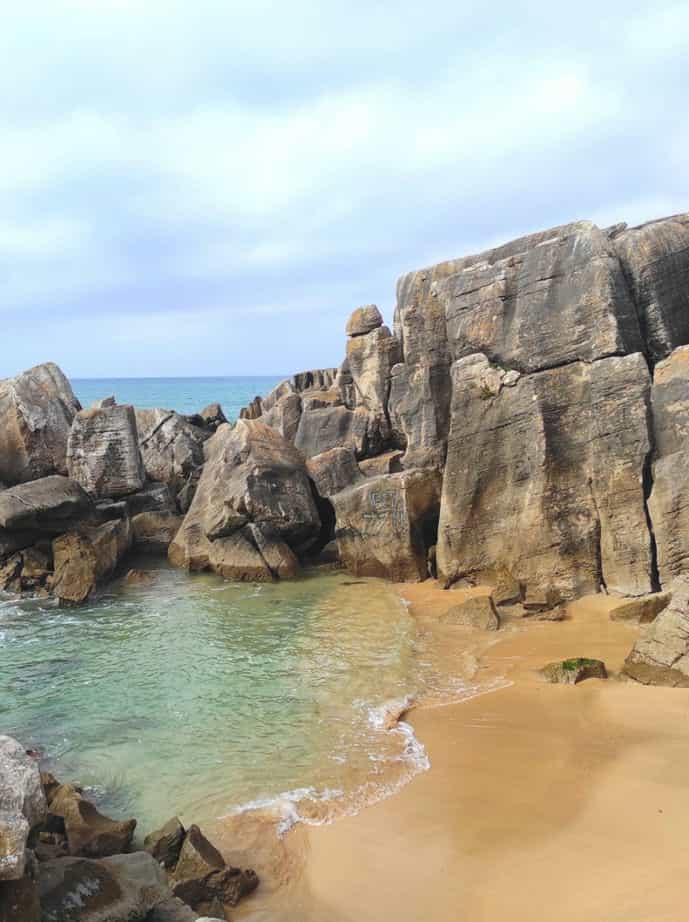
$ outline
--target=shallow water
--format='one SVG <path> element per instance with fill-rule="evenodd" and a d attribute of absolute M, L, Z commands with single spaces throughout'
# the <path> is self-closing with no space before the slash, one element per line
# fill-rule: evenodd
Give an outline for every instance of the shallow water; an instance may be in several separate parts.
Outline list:
<path fill-rule="evenodd" d="M 411 695 L 436 695 L 462 685 L 461 678 L 436 662 L 427 638 L 391 586 L 375 580 L 355 580 L 341 573 L 313 575 L 297 581 L 268 585 L 227 584 L 214 575 L 191 575 L 160 562 L 146 564 L 155 568 L 148 584 L 133 586 L 120 579 L 93 605 L 63 611 L 44 601 L 0 601 L 0 728 L 45 753 L 56 776 L 89 786 L 106 813 L 138 816 L 142 832 L 173 814 L 199 821 L 234 812 L 251 804 L 279 803 L 285 823 L 298 815 L 316 820 L 327 818 L 330 808 L 356 809 L 365 800 L 376 799 L 427 766 L 425 752 L 405 725 L 393 733 L 385 729 L 387 711 Z"/>

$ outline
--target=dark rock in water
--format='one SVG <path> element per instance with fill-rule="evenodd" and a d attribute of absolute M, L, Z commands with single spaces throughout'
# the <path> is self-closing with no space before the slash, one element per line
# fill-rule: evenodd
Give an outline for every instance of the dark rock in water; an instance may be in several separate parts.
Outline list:
<path fill-rule="evenodd" d="M 91 858 L 104 858 L 127 851 L 131 843 L 137 820 L 115 821 L 99 813 L 95 806 L 89 801 L 72 785 L 64 784 L 54 791 L 50 805 L 50 812 L 53 816 L 62 818 L 64 825 L 70 855 Z"/>
<path fill-rule="evenodd" d="M 74 416 L 81 408 L 65 376 L 55 364 L 48 363 L 34 367 L 11 379 L 0 381 L 0 480 L 9 485 L 30 481 L 50 475 L 67 473 L 66 457 L 68 437 Z"/>
<path fill-rule="evenodd" d="M 579 657 L 549 664 L 540 671 L 547 682 L 561 684 L 576 684 L 588 678 L 607 679 L 607 673 L 604 663 L 599 660 Z"/>
<path fill-rule="evenodd" d="M 488 595 L 470 597 L 463 602 L 450 608 L 440 619 L 444 622 L 467 628 L 490 631 L 498 630 L 500 622 L 492 597 Z"/>
<path fill-rule="evenodd" d="M 43 922 L 144 922 L 155 907 L 169 900 L 171 896 L 164 871 L 148 852 L 135 852 L 94 860 L 73 857 L 57 859 L 41 864 L 38 882 Z"/>
<path fill-rule="evenodd" d="M 254 870 L 243 870 L 227 866 L 221 854 L 205 837 L 197 826 L 192 825 L 187 832 L 171 882 L 173 894 L 195 909 L 216 899 L 223 905 L 235 906 L 243 896 L 253 891 L 258 886 L 258 878 Z"/>
<path fill-rule="evenodd" d="M 174 496 L 182 490 L 191 475 L 205 463 L 204 446 L 211 434 L 208 428 L 190 424 L 188 419 L 173 411 L 160 409 L 136 409 L 136 420 L 140 446 L 146 475 L 150 480 L 168 485 Z"/>
<path fill-rule="evenodd" d="M 165 825 L 146 836 L 144 843 L 144 849 L 150 853 L 160 863 L 168 869 L 175 867 L 177 863 L 185 836 L 185 830 L 178 817 L 172 817 Z"/>
<path fill-rule="evenodd" d="M 76 530 L 65 533 L 53 541 L 54 575 L 52 589 L 55 596 L 64 604 L 81 604 L 105 581 L 112 575 L 131 546 L 131 527 L 128 519 L 120 519 L 93 526 L 83 526 Z"/>
<path fill-rule="evenodd" d="M 351 337 L 364 335 L 371 332 L 383 325 L 383 319 L 376 305 L 366 305 L 353 311 L 348 320 L 346 326 L 346 334 Z"/>
<path fill-rule="evenodd" d="M 689 687 L 689 576 L 680 576 L 672 584 L 672 598 L 669 604 L 653 621 L 642 628 L 638 638 L 626 660 L 623 671 L 628 676 L 643 684 Z"/>
<path fill-rule="evenodd" d="M 67 464 L 70 476 L 82 485 L 89 494 L 95 497 L 119 497 L 142 490 L 145 480 L 145 472 L 139 447 L 136 419 L 133 407 L 126 404 L 98 409 L 83 410 L 76 415 L 70 433 L 67 452 Z"/>
<path fill-rule="evenodd" d="M 314 482 L 320 497 L 328 497 L 362 480 L 362 473 L 357 462 L 354 450 L 350 447 L 337 447 L 308 459 L 306 465 L 308 473 Z"/>

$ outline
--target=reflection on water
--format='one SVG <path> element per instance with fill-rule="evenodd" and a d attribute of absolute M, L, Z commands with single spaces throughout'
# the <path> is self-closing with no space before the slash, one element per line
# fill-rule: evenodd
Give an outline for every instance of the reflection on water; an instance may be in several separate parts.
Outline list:
<path fill-rule="evenodd" d="M 142 832 L 174 813 L 201 821 L 253 804 L 271 803 L 279 794 L 286 819 L 298 801 L 300 816 L 323 816 L 323 804 L 352 795 L 371 797 L 377 787 L 402 780 L 425 765 L 425 753 L 408 729 L 387 733 L 380 706 L 416 694 L 442 693 L 439 683 L 459 680 L 446 665 L 439 671 L 424 639 L 393 588 L 375 580 L 353 581 L 342 574 L 313 575 L 298 581 L 259 586 L 225 583 L 213 575 L 190 576 L 156 561 L 152 581 L 140 586 L 118 582 L 90 607 L 61 611 L 48 602 L 0 602 L 0 729 L 47 753 L 57 776 L 90 786 L 105 811 L 138 816 Z"/>

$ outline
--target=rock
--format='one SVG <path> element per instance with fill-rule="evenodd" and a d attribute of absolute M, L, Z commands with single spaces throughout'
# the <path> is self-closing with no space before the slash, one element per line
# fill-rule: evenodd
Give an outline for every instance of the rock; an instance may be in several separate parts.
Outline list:
<path fill-rule="evenodd" d="M 147 553 L 159 553 L 166 554 L 170 545 L 174 539 L 183 522 L 183 516 L 169 513 L 143 512 L 133 517 L 131 521 L 131 530 L 133 546 L 139 551 Z"/>
<path fill-rule="evenodd" d="M 164 871 L 148 852 L 136 852 L 125 855 L 117 855 L 99 860 L 69 857 L 43 863 L 40 867 L 39 890 L 43 922 L 144 922 L 155 907 L 170 900 L 171 896 Z"/>
<path fill-rule="evenodd" d="M 685 214 L 650 222 L 635 228 L 627 229 L 615 237 L 613 245 L 617 252 L 638 311 L 647 349 L 652 361 L 656 362 L 668 355 L 676 347 L 689 342 L 689 225 L 689 215 Z"/>
<path fill-rule="evenodd" d="M 131 517 L 143 513 L 177 513 L 177 507 L 172 493 L 169 486 L 165 483 L 149 482 L 138 492 L 128 495 L 124 501 L 125 508 Z"/>
<path fill-rule="evenodd" d="M 0 882 L 21 879 L 26 871 L 26 845 L 28 837 L 32 830 L 45 820 L 47 813 L 47 805 L 42 785 L 37 761 L 26 753 L 25 749 L 12 737 L 1 735 L 0 740 Z"/>
<path fill-rule="evenodd" d="M 8 590 L 14 592 L 30 592 L 45 587 L 52 573 L 52 558 L 50 554 L 38 547 L 28 548 L 9 557 L 0 568 L 0 590 Z"/>
<path fill-rule="evenodd" d="M 228 422 L 226 417 L 220 404 L 216 402 L 210 404 L 202 409 L 199 415 L 205 427 L 215 432 L 219 426 Z"/>
<path fill-rule="evenodd" d="M 50 812 L 53 816 L 62 818 L 64 825 L 70 855 L 89 858 L 104 858 L 127 851 L 131 843 L 137 820 L 115 821 L 101 814 L 91 802 L 84 798 L 73 785 L 63 784 L 53 794 L 50 806 Z"/>
<path fill-rule="evenodd" d="M 644 624 L 651 622 L 667 607 L 671 600 L 672 596 L 670 592 L 659 592 L 624 601 L 609 612 L 612 621 L 629 621 Z"/>
<path fill-rule="evenodd" d="M 556 588 L 549 586 L 542 589 L 535 589 L 529 586 L 523 600 L 523 607 L 527 613 L 541 613 L 549 611 L 560 605 L 563 600 L 561 594 Z"/>
<path fill-rule="evenodd" d="M 266 564 L 273 578 L 278 579 L 292 578 L 298 575 L 301 569 L 299 562 L 295 554 L 270 525 L 261 525 L 252 523 L 246 526 L 241 532 L 249 537 Z"/>
<path fill-rule="evenodd" d="M 67 473 L 66 459 L 68 438 L 73 419 L 80 407 L 64 374 L 54 363 L 46 363 L 35 367 L 11 379 L 0 381 L 0 480 L 9 485 L 26 482 L 51 475 Z"/>
<path fill-rule="evenodd" d="M 171 898 L 159 904 L 153 908 L 146 918 L 145 922 L 204 922 L 193 909 L 176 897 Z M 224 913 L 219 919 L 225 919 Z M 209 918 L 207 922 L 212 922 Z"/>
<path fill-rule="evenodd" d="M 433 467 L 441 468 L 444 464 L 449 421 L 450 391 L 450 380 L 449 367 L 445 365 L 409 364 L 401 363 L 393 366 L 390 375 L 390 391 L 388 407 L 393 440 L 398 444 L 404 446 L 405 450 L 401 463 L 404 468 L 420 467 L 424 468 Z"/>
<path fill-rule="evenodd" d="M 337 447 L 308 459 L 306 465 L 308 473 L 314 482 L 320 496 L 328 497 L 362 480 L 362 473 L 357 462 L 354 450 L 350 447 Z"/>
<path fill-rule="evenodd" d="M 672 583 L 672 598 L 669 604 L 653 621 L 642 628 L 638 638 L 626 660 L 623 671 L 626 675 L 643 684 L 689 687 L 689 576 L 680 576 Z"/>
<path fill-rule="evenodd" d="M 504 387 L 504 374 L 480 354 L 463 359 L 453 366 L 452 420 L 443 486 L 438 543 L 438 576 L 447 584 L 468 574 L 479 581 L 503 567 L 532 591 L 554 588 L 565 598 L 598 591 L 602 584 L 615 593 L 640 596 L 653 590 L 651 542 L 646 517 L 643 476 L 650 449 L 647 413 L 649 382 L 646 364 L 640 354 L 569 365 L 522 376 L 514 386 Z"/>
<path fill-rule="evenodd" d="M 74 417 L 67 448 L 67 465 L 70 477 L 80 483 L 90 495 L 98 497 L 120 497 L 142 489 L 145 479 L 145 473 L 139 446 L 136 419 L 133 407 L 125 404 L 101 409 L 83 410 Z"/>
<path fill-rule="evenodd" d="M 302 414 L 294 443 L 307 459 L 316 456 L 334 448 L 348 447 L 353 449 L 357 458 L 365 456 L 369 449 L 369 414 L 364 410 L 354 411 L 343 406 L 334 406 L 326 408 L 317 409 Z"/>
<path fill-rule="evenodd" d="M 548 664 L 540 671 L 547 682 L 563 684 L 576 684 L 588 678 L 607 679 L 607 673 L 605 665 L 601 660 L 585 658 L 574 658 Z"/>
<path fill-rule="evenodd" d="M 181 527 L 170 547 L 169 556 L 173 563 L 193 569 L 212 569 L 230 578 L 258 578 L 262 571 L 264 578 L 271 578 L 270 569 L 254 544 L 252 534 L 241 530 L 248 524 L 267 526 L 293 551 L 298 553 L 312 545 L 319 538 L 321 523 L 303 458 L 300 453 L 260 420 L 239 420 L 234 428 L 222 426 L 209 442 L 209 454 L 194 499 Z"/>
<path fill-rule="evenodd" d="M 364 335 L 369 333 L 383 325 L 383 319 L 376 305 L 366 305 L 353 311 L 348 320 L 346 326 L 346 332 L 348 336 L 352 337 Z"/>
<path fill-rule="evenodd" d="M 509 571 L 504 568 L 499 568 L 496 575 L 495 584 L 492 594 L 496 606 L 517 604 L 521 602 L 524 595 L 522 585 L 512 575 Z"/>
<path fill-rule="evenodd" d="M 254 870 L 243 870 L 227 866 L 222 856 L 205 837 L 197 826 L 192 825 L 187 832 L 177 865 L 171 881 L 173 893 L 193 908 L 217 899 L 224 905 L 235 906 L 243 896 L 253 891 L 258 884 L 258 878 Z"/>
<path fill-rule="evenodd" d="M 130 569 L 125 576 L 125 581 L 130 585 L 146 585 L 151 583 L 152 579 L 152 574 L 148 571 L 136 569 Z"/>
<path fill-rule="evenodd" d="M 84 517 L 90 512 L 92 505 L 88 496 L 79 484 L 63 476 L 53 475 L 13 487 L 0 493 L 0 529 L 13 532 L 22 532 L 32 535 L 54 535 L 65 529 L 74 521 Z"/>
<path fill-rule="evenodd" d="M 93 409 L 102 409 L 111 407 L 116 406 L 116 401 L 115 397 L 111 395 L 107 397 L 96 400 L 92 402 L 91 407 Z"/>
<path fill-rule="evenodd" d="M 177 863 L 185 835 L 185 830 L 178 817 L 173 817 L 162 827 L 146 836 L 144 843 L 144 849 L 150 853 L 161 864 L 168 869 L 174 867 Z"/>
<path fill-rule="evenodd" d="M 136 420 L 142 457 L 146 475 L 149 480 L 167 484 L 175 495 L 183 489 L 190 476 L 204 464 L 204 445 L 210 436 L 209 429 L 193 425 L 183 416 L 173 411 L 158 409 L 136 409 Z"/>
<path fill-rule="evenodd" d="M 336 535 L 340 559 L 346 568 L 355 575 L 384 577 L 396 581 L 420 581 L 427 577 L 427 549 L 435 543 L 440 485 L 439 473 L 432 471 L 410 471 L 367 479 L 331 497 L 336 516 Z"/>
<path fill-rule="evenodd" d="M 647 503 L 656 541 L 658 570 L 662 587 L 668 587 L 676 576 L 689 571 L 689 505 L 686 500 L 689 483 L 689 345 L 675 350 L 669 358 L 655 366 L 651 395 L 654 453 L 651 471 L 652 489 Z"/>
<path fill-rule="evenodd" d="M 444 622 L 462 627 L 481 630 L 494 631 L 498 630 L 500 622 L 493 600 L 488 594 L 483 596 L 472 596 L 461 603 L 450 608 L 440 619 Z"/>
<path fill-rule="evenodd" d="M 370 455 L 377 454 L 384 450 L 391 438 L 391 432 L 387 408 L 388 393 L 390 389 L 391 368 L 399 362 L 401 357 L 400 344 L 387 327 L 381 326 L 371 332 L 350 338 L 347 343 L 347 361 L 354 385 L 355 401 L 355 408 L 365 412 L 368 418 L 365 454 Z"/>
<path fill-rule="evenodd" d="M 131 530 L 129 519 L 121 519 L 94 526 L 82 526 L 55 539 L 52 544 L 54 564 L 53 592 L 62 604 L 79 604 L 85 601 L 112 575 L 131 546 Z"/>
<path fill-rule="evenodd" d="M 402 471 L 402 467 L 401 460 L 403 456 L 402 452 L 398 450 L 391 450 L 375 457 L 361 460 L 358 465 L 361 472 L 367 477 L 375 477 L 383 474 L 398 473 Z"/>
<path fill-rule="evenodd" d="M 242 408 L 240 412 L 240 419 L 254 420 L 260 418 L 263 412 L 263 406 L 261 396 L 256 396 L 247 407 Z"/>
<path fill-rule="evenodd" d="M 38 888 L 36 883 L 28 874 L 18 880 L 0 882 L 0 922 L 41 922 L 41 911 Z"/>

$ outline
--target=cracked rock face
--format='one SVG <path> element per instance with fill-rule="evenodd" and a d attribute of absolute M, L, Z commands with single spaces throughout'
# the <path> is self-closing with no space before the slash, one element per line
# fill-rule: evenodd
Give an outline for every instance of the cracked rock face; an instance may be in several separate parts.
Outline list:
<path fill-rule="evenodd" d="M 30 757 L 19 743 L 11 737 L 2 735 L 0 739 L 0 882 L 21 879 L 24 874 L 26 859 L 26 842 L 30 831 L 45 819 L 47 812 L 47 805 L 36 760 Z"/>
<path fill-rule="evenodd" d="M 453 393 L 450 431 L 439 527 L 437 558 L 440 577 L 449 583 L 465 575 L 480 577 L 503 567 L 531 588 L 555 586 L 566 598 L 598 590 L 602 583 L 612 592 L 638 596 L 651 591 L 652 563 L 650 536 L 647 528 L 642 472 L 650 449 L 647 414 L 649 378 L 642 355 L 603 359 L 589 365 L 581 362 L 525 376 L 507 386 L 505 373 L 478 354 L 458 361 L 453 367 Z"/>
<path fill-rule="evenodd" d="M 631 652 L 625 661 L 624 672 L 633 679 L 644 684 L 663 685 L 689 687 L 689 576 L 681 576 L 672 583 L 672 598 L 668 606 L 649 624 L 642 628 L 641 632 Z"/>
<path fill-rule="evenodd" d="M 210 436 L 210 432 L 190 423 L 186 418 L 176 412 L 162 409 L 137 409 L 135 412 L 138 437 L 146 476 L 149 480 L 167 484 L 175 495 L 181 491 L 190 478 L 204 464 L 204 445 Z"/>
<path fill-rule="evenodd" d="M 123 496 L 141 490 L 145 481 L 145 473 L 139 445 L 135 413 L 133 407 L 126 404 L 102 408 L 83 410 L 74 419 L 68 442 L 67 461 L 70 477 L 82 485 L 89 494 L 96 497 L 114 497 Z"/>

